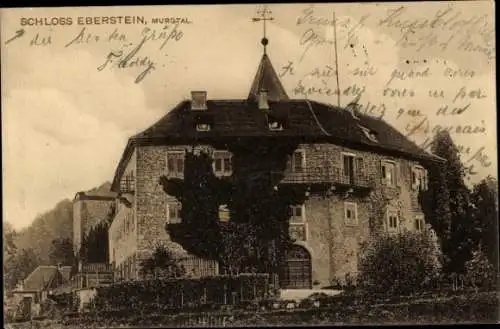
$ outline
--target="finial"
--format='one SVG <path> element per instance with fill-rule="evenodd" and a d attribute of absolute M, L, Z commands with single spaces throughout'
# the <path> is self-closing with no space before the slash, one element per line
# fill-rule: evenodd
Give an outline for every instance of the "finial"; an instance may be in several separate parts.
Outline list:
<path fill-rule="evenodd" d="M 271 11 L 267 9 L 267 6 L 263 6 L 263 8 L 256 13 L 260 16 L 252 19 L 253 22 L 257 22 L 262 21 L 263 23 L 263 37 L 261 40 L 261 44 L 263 45 L 264 49 L 264 55 L 266 52 L 266 47 L 269 43 L 269 41 L 266 36 L 266 21 L 270 21 L 275 19 L 272 17 L 268 17 L 267 15 L 272 13 Z"/>

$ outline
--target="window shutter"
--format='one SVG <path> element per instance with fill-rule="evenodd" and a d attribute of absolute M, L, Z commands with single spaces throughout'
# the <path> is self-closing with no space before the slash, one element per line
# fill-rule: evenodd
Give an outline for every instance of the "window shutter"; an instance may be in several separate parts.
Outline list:
<path fill-rule="evenodd" d="M 411 186 L 414 191 L 416 188 L 416 182 L 417 176 L 416 176 L 417 174 L 415 169 L 413 167 L 411 170 Z"/>
<path fill-rule="evenodd" d="M 386 179 L 386 168 L 381 160 L 380 164 L 381 168 L 381 179 L 382 183 L 384 183 Z"/>
<path fill-rule="evenodd" d="M 394 178 L 395 184 L 396 186 L 400 186 L 401 176 L 401 167 L 399 163 L 397 161 L 394 166 Z"/>
<path fill-rule="evenodd" d="M 360 175 L 364 175 L 365 171 L 363 158 L 361 157 L 356 157 L 356 170 L 359 176 Z"/>
<path fill-rule="evenodd" d="M 424 170 L 424 190 L 427 190 L 428 188 L 428 171 L 426 170 Z"/>

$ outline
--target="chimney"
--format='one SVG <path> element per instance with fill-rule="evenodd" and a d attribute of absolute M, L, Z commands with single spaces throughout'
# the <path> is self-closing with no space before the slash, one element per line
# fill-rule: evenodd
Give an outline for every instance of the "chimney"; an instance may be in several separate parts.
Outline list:
<path fill-rule="evenodd" d="M 191 91 L 191 109 L 194 110 L 206 110 L 207 108 L 207 92 L 205 91 Z"/>
<path fill-rule="evenodd" d="M 259 100 L 258 102 L 259 110 L 266 112 L 269 110 L 268 97 L 267 90 L 261 90 L 259 93 Z"/>

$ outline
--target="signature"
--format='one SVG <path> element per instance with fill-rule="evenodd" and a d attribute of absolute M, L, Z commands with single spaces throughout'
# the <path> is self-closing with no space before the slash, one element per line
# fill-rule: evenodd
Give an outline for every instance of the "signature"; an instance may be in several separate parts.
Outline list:
<path fill-rule="evenodd" d="M 108 54 L 104 63 L 97 68 L 98 71 L 102 71 L 109 66 L 115 66 L 121 69 L 128 69 L 138 67 L 143 69 L 137 76 L 134 83 L 139 83 L 149 74 L 156 68 L 156 63 L 151 60 L 148 56 L 140 56 L 138 55 L 140 51 L 147 40 L 145 36 L 138 45 L 129 52 L 127 53 L 122 50 L 116 51 L 112 51 Z"/>

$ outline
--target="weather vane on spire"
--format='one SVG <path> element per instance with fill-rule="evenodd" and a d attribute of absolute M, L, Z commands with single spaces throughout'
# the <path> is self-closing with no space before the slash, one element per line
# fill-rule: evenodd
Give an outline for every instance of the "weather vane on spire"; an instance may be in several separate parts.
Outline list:
<path fill-rule="evenodd" d="M 262 21 L 263 23 L 263 38 L 261 39 L 261 43 L 264 47 L 264 55 L 266 52 L 266 47 L 269 42 L 269 41 L 266 36 L 266 21 L 270 21 L 275 19 L 272 17 L 266 16 L 271 14 L 272 12 L 268 10 L 266 5 L 264 5 L 261 10 L 257 11 L 257 14 L 260 16 L 252 18 L 253 23 L 254 22 L 258 22 Z"/>

